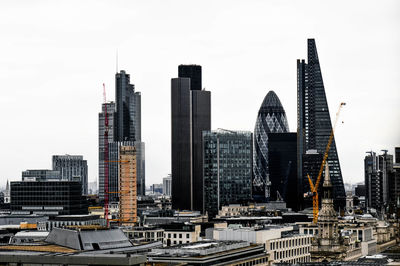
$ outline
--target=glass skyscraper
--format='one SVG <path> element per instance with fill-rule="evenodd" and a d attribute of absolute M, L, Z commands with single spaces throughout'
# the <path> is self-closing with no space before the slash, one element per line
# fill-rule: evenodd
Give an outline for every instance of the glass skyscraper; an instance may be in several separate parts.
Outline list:
<path fill-rule="evenodd" d="M 246 203 L 251 199 L 252 183 L 252 133 L 244 131 L 233 131 L 220 129 L 215 131 L 203 131 L 204 159 L 204 212 L 208 213 L 209 217 L 216 217 L 221 206 L 237 203 Z"/>
<path fill-rule="evenodd" d="M 310 191 L 310 188 L 303 184 L 308 184 L 307 176 L 303 172 L 302 166 L 308 163 L 304 163 L 304 155 L 309 150 L 314 150 L 320 154 L 324 154 L 332 129 L 331 122 L 319 60 L 314 39 L 308 39 L 308 63 L 303 60 L 297 60 L 297 90 L 298 102 L 297 107 L 298 119 L 297 123 L 298 131 L 298 189 L 304 193 Z M 335 139 L 333 139 L 328 156 L 327 162 L 333 187 L 333 191 L 336 205 L 344 207 L 345 201 L 345 193 L 341 170 L 335 142 Z M 316 176 L 311 176 L 315 182 Z M 307 188 L 305 192 L 303 188 Z"/>
<path fill-rule="evenodd" d="M 254 177 L 253 182 L 253 196 L 256 201 L 264 201 L 269 199 L 270 195 L 269 189 L 270 185 L 268 159 L 268 133 L 285 133 L 289 131 L 288 123 L 284 109 L 278 97 L 274 91 L 269 91 L 265 97 L 259 110 L 254 131 L 254 142 L 253 165 L 253 173 Z"/>

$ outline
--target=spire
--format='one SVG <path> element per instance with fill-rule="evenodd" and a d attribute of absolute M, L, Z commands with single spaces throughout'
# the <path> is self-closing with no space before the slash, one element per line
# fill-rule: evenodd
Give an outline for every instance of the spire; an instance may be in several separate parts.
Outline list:
<path fill-rule="evenodd" d="M 6 189 L 6 191 L 9 191 L 9 182 L 7 178 Z"/>
<path fill-rule="evenodd" d="M 325 164 L 325 175 L 324 180 L 323 187 L 330 187 L 332 186 L 330 178 L 329 167 L 327 161 Z"/>

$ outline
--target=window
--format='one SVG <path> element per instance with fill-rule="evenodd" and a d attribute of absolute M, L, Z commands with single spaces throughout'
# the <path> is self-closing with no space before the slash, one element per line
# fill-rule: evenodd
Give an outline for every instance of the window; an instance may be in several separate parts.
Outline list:
<path fill-rule="evenodd" d="M 182 238 L 182 233 L 180 233 L 179 236 L 179 238 Z"/>
<path fill-rule="evenodd" d="M 173 237 L 176 238 L 177 236 L 176 232 L 175 234 L 174 232 Z"/>
<path fill-rule="evenodd" d="M 190 234 L 188 232 L 186 235 L 186 238 L 190 238 Z"/>

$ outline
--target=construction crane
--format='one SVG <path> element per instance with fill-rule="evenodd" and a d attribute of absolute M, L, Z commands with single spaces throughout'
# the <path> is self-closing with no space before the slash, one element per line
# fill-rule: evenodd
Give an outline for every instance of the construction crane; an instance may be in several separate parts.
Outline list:
<path fill-rule="evenodd" d="M 109 188 L 108 184 L 109 178 L 109 170 L 108 166 L 109 166 L 108 160 L 109 162 L 108 143 L 108 132 L 109 128 L 108 119 L 107 107 L 106 94 L 106 90 L 104 82 L 103 85 L 103 97 L 105 110 L 104 127 L 104 169 L 105 173 L 104 178 L 104 215 L 106 220 L 106 224 L 108 228 L 109 226 L 109 209 L 108 211 L 109 205 Z"/>
<path fill-rule="evenodd" d="M 313 223 L 317 224 L 318 218 L 319 209 L 318 190 L 321 179 L 322 174 L 328 155 L 333 139 L 336 126 L 340 112 L 341 108 L 346 104 L 343 101 L 340 105 L 338 110 L 336 114 L 335 122 L 330 135 L 329 138 L 320 168 L 315 184 L 313 184 L 312 180 L 308 174 L 307 175 L 310 186 L 311 192 L 311 194 L 313 198 Z"/>

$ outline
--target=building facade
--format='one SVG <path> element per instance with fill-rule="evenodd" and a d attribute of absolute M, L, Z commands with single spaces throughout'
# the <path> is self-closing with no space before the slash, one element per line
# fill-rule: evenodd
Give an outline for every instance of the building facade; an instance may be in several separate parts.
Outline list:
<path fill-rule="evenodd" d="M 57 179 L 61 179 L 60 171 L 51 170 L 45 169 L 29 169 L 31 170 L 26 170 L 22 172 L 22 181 L 26 180 L 24 179 L 36 178 L 44 180 Z"/>
<path fill-rule="evenodd" d="M 254 177 L 253 182 L 253 197 L 259 201 L 264 201 L 270 199 L 270 185 L 269 168 L 268 161 L 269 163 L 268 150 L 268 133 L 285 133 L 289 131 L 288 123 L 284 109 L 278 97 L 274 91 L 269 91 L 265 97 L 259 110 L 254 131 L 253 166 L 253 173 Z"/>
<path fill-rule="evenodd" d="M 82 184 L 82 194 L 87 196 L 88 192 L 88 170 L 87 161 L 83 160 L 83 156 L 79 155 L 53 155 L 52 160 L 53 170 L 59 172 L 62 180 L 68 180 L 70 181 L 79 178 Z"/>
<path fill-rule="evenodd" d="M 58 215 L 87 214 L 88 210 L 87 204 L 82 196 L 82 185 L 80 181 L 57 180 L 58 181 L 29 180 L 31 181 L 17 181 L 11 182 L 11 210 L 12 214 L 33 214 L 54 216 Z"/>
<path fill-rule="evenodd" d="M 300 192 L 303 186 L 302 183 L 308 183 L 307 176 L 304 176 L 302 167 L 304 163 L 303 155 L 309 150 L 317 150 L 317 153 L 324 154 L 332 129 L 328 105 L 318 56 L 315 41 L 314 39 L 308 39 L 308 61 L 306 64 L 305 60 L 297 60 L 297 105 L 298 161 L 298 188 Z M 334 188 L 335 205 L 342 207 L 345 205 L 345 192 L 341 170 L 336 146 L 334 137 L 329 151 L 327 161 L 331 175 L 332 184 Z"/>
<path fill-rule="evenodd" d="M 300 207 L 299 199 L 301 195 L 298 194 L 297 187 L 297 133 L 268 133 L 268 140 L 269 176 L 271 184 L 270 193 L 270 200 L 275 201 L 280 200 L 279 195 L 286 203 L 288 207 L 294 210 L 298 210 Z"/>
<path fill-rule="evenodd" d="M 115 124 L 116 120 L 115 109 L 115 102 L 110 102 L 108 103 L 102 103 L 102 112 L 99 113 L 99 126 L 98 124 L 99 132 L 99 162 L 98 167 L 99 167 L 98 171 L 99 191 L 99 198 L 102 202 L 104 200 L 105 184 L 105 154 L 106 146 L 105 148 L 106 143 L 105 138 L 105 129 L 106 131 L 105 120 L 106 114 L 107 112 L 108 126 L 108 132 L 107 143 L 112 143 L 115 138 L 115 128 L 116 130 Z"/>
<path fill-rule="evenodd" d="M 244 131 L 233 131 L 221 129 L 214 131 L 203 131 L 204 163 L 204 167 L 203 171 L 204 177 L 204 213 L 207 212 L 210 217 L 215 217 L 222 206 L 237 203 L 245 203 L 251 199 L 252 185 L 252 133 Z"/>
<path fill-rule="evenodd" d="M 167 175 L 169 176 L 163 178 L 163 194 L 167 196 L 171 196 L 171 185 L 172 179 L 171 175 Z"/>
<path fill-rule="evenodd" d="M 366 207 L 376 209 L 379 213 L 394 212 L 397 204 L 398 199 L 400 199 L 400 182 L 398 170 L 400 165 L 393 163 L 393 155 L 389 154 L 387 150 L 383 150 L 383 154 L 379 155 L 372 151 L 364 159 L 365 180 L 366 200 Z"/>
<path fill-rule="evenodd" d="M 211 130 L 211 94 L 209 91 L 201 90 L 201 66 L 191 65 L 180 65 L 179 70 L 180 76 L 171 80 L 171 158 L 172 180 L 172 203 L 174 209 L 187 210 L 202 210 L 203 196 L 203 176 L 202 131 Z M 192 79 L 195 85 L 191 86 Z"/>

